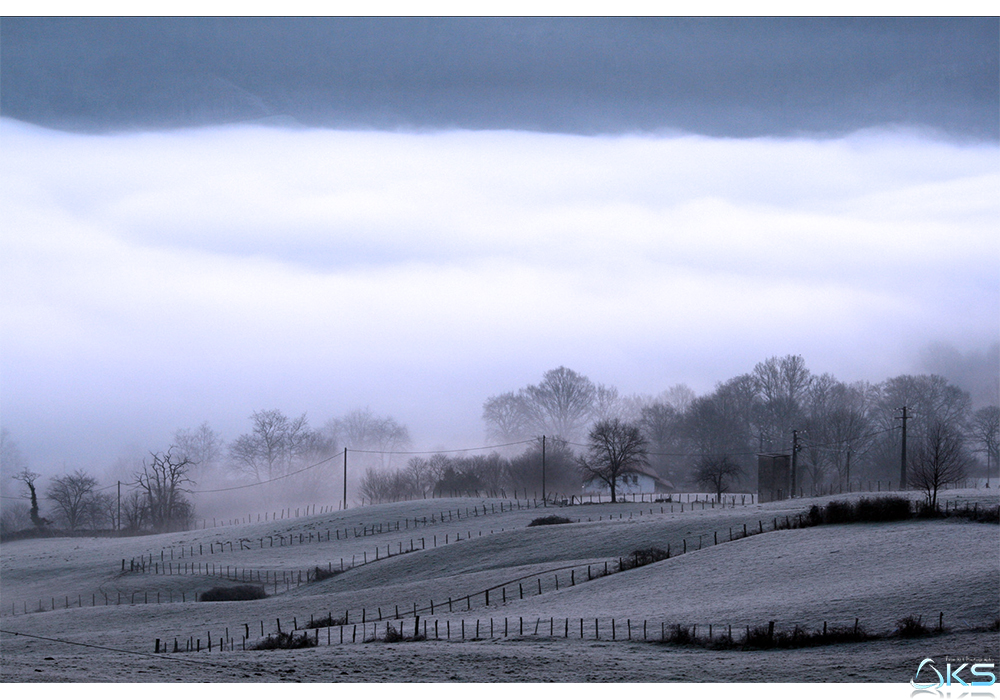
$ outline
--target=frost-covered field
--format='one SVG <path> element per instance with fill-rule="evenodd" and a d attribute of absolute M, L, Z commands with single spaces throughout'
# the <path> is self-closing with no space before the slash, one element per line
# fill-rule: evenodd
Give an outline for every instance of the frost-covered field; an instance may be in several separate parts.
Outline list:
<path fill-rule="evenodd" d="M 2 681 L 23 681 L 503 681 L 857 681 L 906 682 L 924 657 L 1000 656 L 998 633 L 983 629 L 1000 615 L 1000 527 L 957 519 L 772 530 L 775 520 L 793 519 L 818 499 L 741 507 L 711 508 L 646 503 L 512 510 L 492 500 L 444 499 L 365 507 L 339 513 L 154 536 L 117 539 L 66 538 L 5 543 L 0 551 L 0 601 L 2 617 Z M 856 619 L 870 632 L 889 632 L 900 618 L 913 615 L 936 627 L 941 612 L 950 634 L 913 640 L 893 639 L 792 650 L 722 651 L 651 643 L 672 625 L 698 626 L 698 636 L 719 635 L 775 621 L 777 629 L 853 626 Z M 244 578 L 249 570 L 280 576 L 277 594 L 271 577 L 266 600 L 222 603 L 193 603 L 193 596 L 227 580 L 204 574 L 206 566 Z M 286 631 L 328 614 L 350 617 L 341 645 L 341 627 L 320 628 L 317 648 L 253 652 L 242 648 L 281 626 Z M 672 551 L 670 560 L 607 576 L 621 556 L 651 545 Z M 430 641 L 398 644 L 360 643 L 374 632 L 383 637 L 387 624 L 412 634 L 414 605 Z M 338 563 L 370 561 L 329 579 L 297 586 L 286 582 L 291 573 Z M 996 489 L 947 493 L 945 497 L 997 504 Z M 170 649 L 198 639 L 202 652 L 152 655 L 156 638 Z M 553 512 L 579 522 L 567 525 L 526 528 L 533 518 Z M 221 638 L 234 640 L 235 649 L 219 651 Z M 145 572 L 131 570 L 133 560 L 147 565 Z"/>

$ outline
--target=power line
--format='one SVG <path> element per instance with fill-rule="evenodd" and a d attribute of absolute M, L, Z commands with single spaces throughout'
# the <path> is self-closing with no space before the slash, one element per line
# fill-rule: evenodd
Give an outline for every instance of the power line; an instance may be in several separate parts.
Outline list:
<path fill-rule="evenodd" d="M 340 452 L 332 456 L 296 471 L 292 472 L 267 480 L 254 483 L 217 489 L 195 490 L 189 491 L 192 493 L 213 493 L 230 491 L 259 486 L 274 482 L 291 477 L 327 463 L 340 456 Z"/>
<path fill-rule="evenodd" d="M 537 442 L 539 438 L 532 438 L 532 439 L 502 444 L 447 450 L 406 451 L 386 451 L 374 450 L 350 449 L 351 452 L 370 454 L 407 455 L 436 454 L 446 454 L 464 452 L 477 451 L 526 444 L 531 444 Z"/>

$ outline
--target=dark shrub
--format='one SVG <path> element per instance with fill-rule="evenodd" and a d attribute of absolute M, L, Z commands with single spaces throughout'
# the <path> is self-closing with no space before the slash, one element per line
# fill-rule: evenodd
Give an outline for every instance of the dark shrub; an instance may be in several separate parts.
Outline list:
<path fill-rule="evenodd" d="M 899 637 L 910 638 L 925 636 L 931 633 L 926 626 L 922 624 L 922 617 L 918 617 L 908 616 L 897 621 L 896 633 Z"/>
<path fill-rule="evenodd" d="M 312 577 L 314 581 L 321 581 L 335 576 L 342 572 L 339 571 L 335 571 L 331 569 L 323 569 L 317 566 L 312 572 Z"/>
<path fill-rule="evenodd" d="M 856 505 L 857 520 L 863 522 L 879 522 L 905 520 L 911 517 L 910 501 L 906 498 L 889 496 L 871 499 L 863 498 L 858 501 Z"/>
<path fill-rule="evenodd" d="M 832 524 L 848 523 L 854 521 L 854 514 L 850 503 L 841 501 L 830 501 L 825 509 L 824 518 L 825 523 Z"/>
<path fill-rule="evenodd" d="M 936 507 L 929 504 L 929 503 L 924 502 L 919 505 L 917 512 L 918 517 L 923 518 L 934 518 L 943 517 L 943 513 Z"/>
<path fill-rule="evenodd" d="M 671 630 L 667 638 L 668 642 L 675 644 L 687 645 L 696 643 L 696 639 L 688 628 L 677 624 Z"/>
<path fill-rule="evenodd" d="M 809 526 L 817 526 L 823 523 L 823 517 L 820 508 L 816 505 L 812 505 L 806 517 L 806 520 Z"/>
<path fill-rule="evenodd" d="M 345 617 L 333 618 L 331 613 L 327 615 L 326 617 L 311 620 L 308 624 L 304 625 L 306 629 L 311 629 L 345 625 L 346 621 Z"/>
<path fill-rule="evenodd" d="M 668 558 L 668 553 L 656 547 L 650 547 L 650 548 L 633 551 L 630 555 L 621 559 L 620 562 L 619 570 L 623 571 L 657 562 Z"/>
<path fill-rule="evenodd" d="M 403 623 L 401 622 L 398 628 L 389 623 L 383 638 L 379 638 L 376 636 L 370 637 L 365 640 L 366 643 L 380 642 L 387 643 L 394 643 L 416 641 L 425 641 L 424 635 L 418 634 L 413 637 L 407 637 L 403 630 Z"/>
<path fill-rule="evenodd" d="M 311 647 L 317 645 L 316 639 L 310 637 L 306 634 L 297 637 L 291 633 L 280 632 L 275 636 L 270 635 L 265 639 L 260 641 L 251 648 L 255 650 L 286 649 L 294 649 Z"/>
<path fill-rule="evenodd" d="M 570 519 L 561 516 L 553 515 L 537 518 L 530 522 L 528 526 L 554 525 L 557 524 L 569 524 L 575 522 Z"/>
<path fill-rule="evenodd" d="M 201 594 L 200 599 L 202 602 L 235 601 L 254 600 L 266 598 L 267 596 L 263 587 L 254 585 L 241 585 L 230 587 L 219 587 L 213 588 Z"/>

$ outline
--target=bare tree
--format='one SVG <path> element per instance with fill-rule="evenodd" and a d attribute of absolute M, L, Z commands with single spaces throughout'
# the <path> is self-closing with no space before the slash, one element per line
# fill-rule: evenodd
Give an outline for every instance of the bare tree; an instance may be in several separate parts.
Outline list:
<path fill-rule="evenodd" d="M 10 478 L 22 483 L 26 490 L 24 497 L 30 498 L 31 504 L 29 513 L 30 519 L 34 527 L 41 529 L 50 524 L 49 520 L 40 516 L 37 494 L 35 483 L 40 476 L 40 474 L 30 471 L 27 467 Z"/>
<path fill-rule="evenodd" d="M 289 419 L 279 409 L 255 411 L 250 418 L 252 425 L 251 433 L 239 436 L 230 446 L 230 457 L 236 470 L 248 474 L 258 482 L 268 481 L 285 473 L 287 458 L 287 437 L 290 427 Z"/>
<path fill-rule="evenodd" d="M 437 478 L 433 472 L 429 460 L 422 457 L 413 457 L 407 462 L 406 472 L 410 481 L 414 485 L 415 495 L 425 498 L 432 490 Z"/>
<path fill-rule="evenodd" d="M 333 439 L 310 428 L 305 414 L 295 418 L 289 418 L 278 409 L 254 412 L 251 416 L 252 429 L 250 433 L 241 435 L 229 445 L 229 458 L 233 469 L 249 476 L 259 483 L 270 481 L 293 471 L 295 465 L 311 460 L 318 461 L 332 453 Z"/>
<path fill-rule="evenodd" d="M 588 378 L 562 366 L 544 373 L 542 382 L 537 385 L 531 385 L 524 390 L 532 433 L 557 437 L 567 440 L 572 440 L 579 436 L 588 422 L 593 418 L 597 393 L 597 388 Z"/>
<path fill-rule="evenodd" d="M 197 467 L 200 474 L 207 474 L 221 459 L 223 454 L 224 442 L 206 420 L 197 429 L 179 429 L 175 431 L 173 442 L 177 449 L 179 456 L 189 459 L 193 466 Z"/>
<path fill-rule="evenodd" d="M 487 399 L 484 403 L 483 408 L 482 418 L 486 426 L 486 440 L 507 443 L 523 440 L 530 435 L 528 413 L 523 393 L 507 392 Z"/>
<path fill-rule="evenodd" d="M 117 499 L 105 492 L 97 492 L 85 501 L 83 519 L 91 529 L 97 530 L 102 529 L 109 524 L 112 530 L 117 529 Z"/>
<path fill-rule="evenodd" d="M 706 455 L 701 458 L 695 475 L 698 483 L 709 487 L 716 493 L 717 499 L 720 502 L 722 493 L 728 491 L 732 482 L 740 478 L 743 472 L 741 467 L 727 455 Z"/>
<path fill-rule="evenodd" d="M 1000 465 L 1000 407 L 994 405 L 981 408 L 974 413 L 971 424 L 972 436 L 981 446 L 981 450 L 987 455 L 987 481 L 989 480 L 993 467 Z"/>
<path fill-rule="evenodd" d="M 143 460 L 143 470 L 135 474 L 135 478 L 145 495 L 149 512 L 150 524 L 155 530 L 164 531 L 183 525 L 192 516 L 193 510 L 191 505 L 184 494 L 190 491 L 184 485 L 193 483 L 187 476 L 192 463 L 187 458 L 173 456 L 172 448 L 163 453 L 151 452 L 151 461 Z"/>
<path fill-rule="evenodd" d="M 412 442 L 407 428 L 389 416 L 379 416 L 368 407 L 352 411 L 340 418 L 329 421 L 324 430 L 331 439 L 343 444 L 347 449 L 368 453 L 361 463 L 385 469 L 391 465 L 391 452 L 405 450 Z"/>
<path fill-rule="evenodd" d="M 4 503 L 2 507 L 2 514 L 0 514 L 0 532 L 5 534 L 15 532 L 29 528 L 32 523 L 30 516 L 30 507 L 25 503 L 17 502 L 15 503 Z"/>
<path fill-rule="evenodd" d="M 647 452 L 647 443 L 638 425 L 624 422 L 616 418 L 596 423 L 589 433 L 586 454 L 578 458 L 578 463 L 585 480 L 596 481 L 608 485 L 613 502 L 616 498 L 616 488 L 618 480 L 626 474 L 633 474 L 648 465 Z"/>
<path fill-rule="evenodd" d="M 957 482 L 965 478 L 968 461 L 961 434 L 945 421 L 937 421 L 929 426 L 910 454 L 908 481 L 910 485 L 924 492 L 929 506 L 936 509 L 938 492 L 947 484 Z"/>
<path fill-rule="evenodd" d="M 676 412 L 681 414 L 685 412 L 696 397 L 695 393 L 690 387 L 682 383 L 673 386 L 663 391 L 657 398 L 659 402 L 664 403 L 672 407 Z"/>
<path fill-rule="evenodd" d="M 138 489 L 129 490 L 121 499 L 121 526 L 125 531 L 135 533 L 144 529 L 149 521 L 150 515 L 149 503 L 145 491 Z"/>
<path fill-rule="evenodd" d="M 86 511 L 88 500 L 92 497 L 94 489 L 97 485 L 97 480 L 82 470 L 77 470 L 71 474 L 52 478 L 46 494 L 47 498 L 55 503 L 57 512 L 61 515 L 71 530 L 75 530 L 82 520 Z"/>

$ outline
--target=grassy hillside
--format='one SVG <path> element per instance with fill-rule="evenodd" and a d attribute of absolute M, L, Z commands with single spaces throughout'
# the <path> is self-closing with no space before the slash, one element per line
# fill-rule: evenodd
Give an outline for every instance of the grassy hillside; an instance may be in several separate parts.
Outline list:
<path fill-rule="evenodd" d="M 340 628 L 320 631 L 321 647 L 301 651 L 253 652 L 241 649 L 262 635 L 306 624 L 311 617 L 350 615 L 349 640 L 362 613 L 368 623 L 359 634 L 370 636 L 372 618 L 410 616 L 415 604 L 423 623 L 458 634 L 464 619 L 470 639 L 477 619 L 484 630 L 492 618 L 497 638 L 507 617 L 513 645 L 516 620 L 535 644 L 542 644 L 560 676 L 558 644 L 574 644 L 574 654 L 595 654 L 615 619 L 619 630 L 631 620 L 636 638 L 644 620 L 651 633 L 676 624 L 739 630 L 773 621 L 781 628 L 852 624 L 857 617 L 870 632 L 887 632 L 903 617 L 914 614 L 935 626 L 941 612 L 950 631 L 948 654 L 967 642 L 982 653 L 996 647 L 996 633 L 971 632 L 1000 617 L 1000 528 L 959 519 L 846 525 L 772 531 L 774 520 L 793 519 L 812 504 L 810 500 L 731 508 L 670 508 L 668 504 L 613 504 L 547 509 L 500 510 L 499 501 L 446 499 L 384 505 L 290 520 L 116 540 L 65 538 L 4 543 L 0 556 L 3 630 L 121 650 L 153 651 L 153 642 L 227 637 L 237 639 L 235 651 L 150 657 L 149 680 L 168 680 L 171 673 L 200 659 L 223 665 L 211 673 L 236 680 L 251 666 L 303 654 L 321 668 L 328 653 L 355 655 L 375 646 L 338 647 Z M 231 576 L 246 576 L 245 570 L 282 574 L 339 564 L 340 558 L 371 561 L 331 578 L 298 586 L 283 583 L 264 601 L 193 603 L 194 594 L 228 582 L 225 578 L 178 572 L 175 565 L 229 567 Z M 138 658 L 116 652 L 3 634 L 3 680 L 20 680 L 40 656 L 71 655 L 79 672 L 114 681 Z M 449 656 L 482 656 L 484 680 L 502 680 L 505 654 L 486 642 L 467 642 Z M 650 546 L 671 550 L 671 559 L 603 577 L 605 562 L 613 573 L 619 557 Z M 834 656 L 883 649 L 890 665 L 913 653 L 907 641 L 847 645 Z M 572 524 L 525 527 L 544 512 L 570 517 Z M 395 647 L 398 654 L 420 660 L 436 642 Z M 821 648 L 780 652 L 786 659 L 827 659 Z M 695 658 L 730 659 L 742 653 L 690 649 Z M 995 491 L 948 495 L 997 503 Z M 640 665 L 622 680 L 653 679 Z M 563 635 L 570 620 L 571 639 L 548 640 L 549 628 Z M 593 660 L 595 673 L 608 677 L 602 654 Z M 657 654 L 670 647 L 645 646 L 637 654 Z M 141 560 L 147 571 L 121 571 L 124 557 L 127 570 Z M 585 640 L 579 640 L 580 618 L 585 620 Z M 594 619 L 604 634 L 594 641 Z M 513 677 L 527 680 L 520 665 Z"/>

